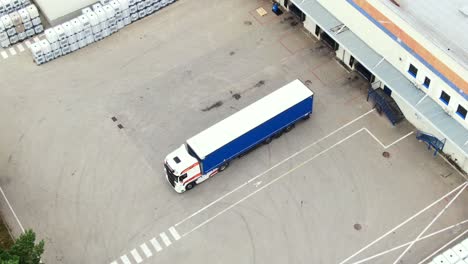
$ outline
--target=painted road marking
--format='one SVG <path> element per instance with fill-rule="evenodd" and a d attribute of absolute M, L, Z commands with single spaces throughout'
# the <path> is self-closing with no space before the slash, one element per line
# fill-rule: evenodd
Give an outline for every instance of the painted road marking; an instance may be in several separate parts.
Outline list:
<path fill-rule="evenodd" d="M 15 55 L 17 54 L 16 50 L 12 47 L 10 49 L 9 47 L 10 54 L 14 56 Z"/>
<path fill-rule="evenodd" d="M 7 59 L 8 58 L 8 54 L 4 51 L 2 51 L 1 54 L 4 59 Z"/>
<path fill-rule="evenodd" d="M 137 263 L 141 263 L 143 261 L 142 257 L 141 257 L 136 249 L 132 249 L 134 250 L 131 250 L 131 253 L 133 257 Z"/>
<path fill-rule="evenodd" d="M 39 42 L 40 40 L 37 36 L 33 38 L 34 42 Z"/>
<path fill-rule="evenodd" d="M 109 264 L 118 264 L 117 261 L 114 261 Z"/>
<path fill-rule="evenodd" d="M 26 40 L 25 43 L 28 49 L 31 45 L 31 42 L 28 40 Z"/>
<path fill-rule="evenodd" d="M 355 132 L 322 151 L 303 162 L 276 178 L 261 187 L 255 191 L 249 194 L 243 198 L 229 206 L 213 216 L 209 218 L 191 230 L 186 233 L 182 235 L 183 237 L 193 232 L 207 224 L 219 216 L 228 211 L 237 205 L 241 203 L 250 197 L 274 183 L 298 169 L 302 167 L 306 164 L 320 156 L 339 145 L 351 138 L 357 134 L 363 132 L 367 132 L 373 138 L 385 149 L 390 147 L 411 135 L 413 131 L 390 144 L 386 146 L 371 133 L 367 128 L 363 127 Z M 248 183 L 252 181 L 249 179 Z"/>
<path fill-rule="evenodd" d="M 399 249 L 409 245 L 411 244 L 411 242 L 407 242 L 407 243 L 394 247 L 388 250 L 383 251 L 372 256 L 360 260 L 356 262 L 351 263 L 353 264 L 360 264 L 381 256 Z M 437 231 L 420 238 L 417 240 L 418 242 L 426 239 L 443 232 L 450 230 L 454 228 L 460 228 L 461 225 L 468 223 L 468 220 L 466 220 L 456 224 Z M 450 244 L 460 237 L 461 237 L 468 232 L 468 230 L 466 230 L 463 232 L 454 239 L 441 248 L 443 248 Z M 439 250 L 435 252 L 417 264 L 427 263 L 425 262 L 430 259 L 435 254 L 441 250 L 439 248 Z"/>
<path fill-rule="evenodd" d="M 407 219 L 403 222 L 399 224 L 375 240 L 359 250 L 358 251 L 342 261 L 338 264 L 344 264 L 359 254 L 378 242 L 404 225 L 423 213 L 453 193 L 461 188 L 462 188 L 468 183 L 466 182 L 465 182 L 460 185 L 434 202 Z"/>
<path fill-rule="evenodd" d="M 165 232 L 162 232 L 160 235 L 160 236 L 164 243 L 167 247 L 171 245 L 172 243 L 169 239 L 167 235 L 166 236 Z"/>
<path fill-rule="evenodd" d="M 130 260 L 128 259 L 127 255 L 124 255 L 120 257 L 123 263 L 126 264 L 131 264 Z"/>
<path fill-rule="evenodd" d="M 158 241 L 157 242 L 156 238 L 152 238 L 150 241 L 153 246 L 157 252 L 163 251 L 162 250 L 162 248 Z"/>
<path fill-rule="evenodd" d="M 170 227 L 169 230 L 171 234 L 175 240 L 179 240 L 181 238 L 179 234 L 175 228 L 174 227 Z"/>
<path fill-rule="evenodd" d="M 327 152 L 332 149 L 351 138 L 357 134 L 366 130 L 362 128 L 327 148 L 310 158 L 282 174 L 268 183 L 264 185 L 255 191 L 249 194 L 243 198 L 232 204 L 218 213 L 204 221 L 191 230 L 181 236 L 186 236 L 214 220 L 216 218 L 252 196 L 288 175 L 292 172 L 300 168 L 306 164 Z"/>
<path fill-rule="evenodd" d="M 336 129 L 327 135 L 310 144 L 292 155 L 276 164 L 263 172 L 252 178 L 243 184 L 239 186 L 233 190 L 223 195 L 217 199 L 202 208 L 181 221 L 173 225 L 176 227 L 197 215 L 225 198 L 235 192 L 271 171 L 288 161 L 302 153 L 326 139 L 337 133 L 347 127 L 366 116 L 371 113 L 375 111 L 375 109 L 372 109 L 347 123 L 340 127 Z"/>
<path fill-rule="evenodd" d="M 20 52 L 23 52 L 25 50 L 22 44 L 21 43 L 17 45 L 18 48 Z"/>
<path fill-rule="evenodd" d="M 461 188 L 458 192 L 447 204 L 433 219 L 419 234 L 405 249 L 392 264 L 396 264 L 400 262 L 400 261 L 407 252 L 413 247 L 417 240 L 423 236 L 426 232 L 445 212 L 457 198 L 461 195 L 468 185 L 465 181 L 465 186 Z"/>
<path fill-rule="evenodd" d="M 146 256 L 148 258 L 152 256 L 153 255 L 152 253 L 146 244 L 147 243 L 144 243 L 140 245 L 140 247 Z"/>

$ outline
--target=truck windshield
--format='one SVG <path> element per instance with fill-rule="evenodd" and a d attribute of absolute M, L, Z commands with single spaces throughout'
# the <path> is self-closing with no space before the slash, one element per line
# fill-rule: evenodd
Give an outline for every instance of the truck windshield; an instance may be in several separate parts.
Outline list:
<path fill-rule="evenodd" d="M 179 178 L 172 172 L 174 172 L 172 168 L 170 168 L 170 166 L 166 163 L 164 163 L 165 169 L 166 169 L 166 173 L 168 177 L 168 179 L 169 181 L 174 188 L 175 184 L 178 180 L 177 178 Z"/>

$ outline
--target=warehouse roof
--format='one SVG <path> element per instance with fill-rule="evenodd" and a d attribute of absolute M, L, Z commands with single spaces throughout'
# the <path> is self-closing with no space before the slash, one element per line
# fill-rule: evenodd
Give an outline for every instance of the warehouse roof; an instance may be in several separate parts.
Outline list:
<path fill-rule="evenodd" d="M 424 0 L 396 1 L 400 4 L 400 8 L 391 1 L 385 0 L 374 0 L 380 2 L 390 9 L 402 19 L 408 23 L 461 65 L 468 70 L 468 14 L 465 14 L 464 10 L 468 10 L 468 2 L 465 0 L 451 0 L 447 1 L 433 0 Z"/>
<path fill-rule="evenodd" d="M 51 25 L 55 25 L 65 21 L 76 16 L 80 14 L 81 9 L 97 2 L 97 0 L 66 0 L 68 1 L 60 0 L 34 0 L 48 21 Z"/>

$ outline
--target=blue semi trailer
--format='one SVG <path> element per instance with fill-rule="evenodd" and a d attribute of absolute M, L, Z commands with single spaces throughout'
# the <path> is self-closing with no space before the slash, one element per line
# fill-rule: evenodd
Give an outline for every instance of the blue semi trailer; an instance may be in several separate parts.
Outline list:
<path fill-rule="evenodd" d="M 166 178 L 176 191 L 180 193 L 190 189 L 228 167 L 231 160 L 244 154 L 261 143 L 269 143 L 274 138 L 279 136 L 284 132 L 290 131 L 298 121 L 308 119 L 312 113 L 314 94 L 300 80 L 295 80 L 290 83 L 203 131 L 189 139 L 181 146 L 166 157 L 164 164 Z"/>

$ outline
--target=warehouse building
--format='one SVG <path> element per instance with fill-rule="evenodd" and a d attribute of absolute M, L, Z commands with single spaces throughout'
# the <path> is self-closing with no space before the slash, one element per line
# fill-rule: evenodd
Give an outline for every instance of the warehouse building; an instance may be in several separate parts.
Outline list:
<path fill-rule="evenodd" d="M 336 56 L 349 68 L 357 71 L 370 82 L 369 94 L 371 98 L 374 91 L 378 91 L 396 104 L 398 109 L 387 115 L 395 123 L 399 120 L 392 115 L 398 115 L 399 110 L 417 129 L 429 134 L 425 141 L 436 147 L 439 146 L 455 162 L 464 170 L 468 171 L 468 122 L 467 117 L 468 101 L 468 6 L 465 0 L 440 1 L 436 0 L 317 0 L 279 0 L 282 6 L 299 17 L 303 22 L 304 27 L 314 36 L 330 46 L 336 51 Z"/>

